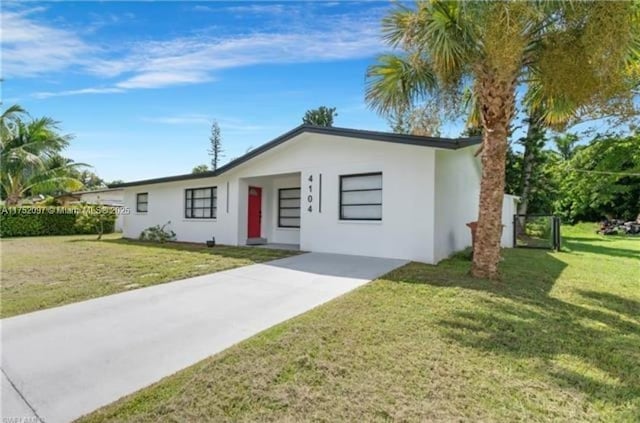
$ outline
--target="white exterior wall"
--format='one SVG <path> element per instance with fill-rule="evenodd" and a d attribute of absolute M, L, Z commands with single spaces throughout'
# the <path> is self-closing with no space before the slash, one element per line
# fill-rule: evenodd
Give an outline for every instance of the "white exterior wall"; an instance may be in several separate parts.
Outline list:
<path fill-rule="evenodd" d="M 131 212 L 125 219 L 124 236 L 136 238 L 147 227 L 172 221 L 170 227 L 181 241 L 203 242 L 215 235 L 217 242 L 234 245 L 244 245 L 247 237 L 247 198 L 249 185 L 263 187 L 262 235 L 270 242 L 300 244 L 301 250 L 411 259 L 426 262 L 434 262 L 433 247 L 435 149 L 430 148 L 307 133 L 274 148 L 218 177 L 130 187 L 125 190 L 125 205 Z M 367 172 L 383 172 L 383 221 L 339 221 L 339 176 Z M 218 186 L 217 220 L 184 219 L 184 189 Z M 277 228 L 277 189 L 301 186 L 301 230 Z M 136 213 L 136 193 L 149 193 L 148 213 Z M 322 174 L 322 210 L 320 211 L 319 181 Z M 229 213 L 226 212 L 226 189 L 229 181 Z M 306 202 L 309 195 L 313 197 L 311 203 Z M 307 182 L 312 174 L 314 182 Z M 313 211 L 306 210 L 310 204 Z"/>
<path fill-rule="evenodd" d="M 249 186 L 262 187 L 262 205 L 261 236 L 271 243 L 299 244 L 301 250 L 397 258 L 434 263 L 471 244 L 470 230 L 465 223 L 477 220 L 480 174 L 480 162 L 474 155 L 477 146 L 454 151 L 311 133 L 304 133 L 255 157 L 220 176 L 125 188 L 124 203 L 132 213 L 125 217 L 124 236 L 136 238 L 144 228 L 171 221 L 169 228 L 175 231 L 179 241 L 204 242 L 214 236 L 219 244 L 245 245 L 247 238 L 247 211 Z M 340 221 L 339 216 L 339 176 L 371 172 L 382 172 L 382 221 Z M 217 186 L 217 219 L 184 219 L 184 189 Z M 301 229 L 277 228 L 278 188 L 301 187 Z M 503 246 L 511 246 L 511 225 L 514 203 L 513 197 L 505 199 Z M 149 193 L 147 213 L 136 213 L 136 193 Z"/>
<path fill-rule="evenodd" d="M 204 242 L 215 236 L 218 243 L 236 245 L 236 239 L 234 231 L 237 221 L 236 214 L 231 213 L 231 206 L 226 212 L 226 181 L 222 181 L 218 178 L 205 178 L 185 181 L 129 187 L 125 189 L 124 204 L 129 211 L 124 220 L 124 237 L 137 238 L 144 229 L 158 224 L 162 226 L 170 220 L 171 224 L 166 227 L 176 232 L 178 241 L 193 242 Z M 188 219 L 184 218 L 185 189 L 192 188 L 208 187 L 217 185 L 217 219 Z M 148 193 L 148 212 L 139 214 L 136 210 L 136 197 L 137 193 Z"/>
<path fill-rule="evenodd" d="M 478 219 L 479 198 L 481 175 L 481 166 L 480 159 L 474 155 L 479 147 L 473 146 L 456 151 L 440 150 L 436 151 L 436 216 L 435 241 L 436 261 L 446 258 L 455 252 L 471 246 L 472 241 L 470 228 L 465 225 Z M 512 233 L 513 229 L 513 215 L 517 208 L 518 197 L 506 194 L 503 201 L 502 222 L 504 226 L 501 239 L 501 246 L 505 248 L 513 247 Z"/>
<path fill-rule="evenodd" d="M 455 252 L 463 249 L 471 245 L 471 233 L 466 223 L 477 220 L 478 215 L 479 192 L 481 173 L 481 166 L 479 160 L 474 155 L 477 145 L 456 151 L 440 150 L 436 151 L 436 203 L 435 207 L 436 221 L 435 231 L 436 235 L 434 240 L 436 261 L 440 261 Z"/>
<path fill-rule="evenodd" d="M 507 248 L 513 248 L 513 230 L 514 232 L 513 223 L 513 217 L 517 212 L 517 207 L 520 197 L 515 196 L 513 195 L 505 194 L 503 202 L 503 206 L 502 217 L 504 226 L 502 235 L 501 242 L 502 247 Z"/>
<path fill-rule="evenodd" d="M 429 262 L 433 262 L 433 201 L 434 197 L 433 186 L 435 150 L 430 148 L 315 134 L 304 134 L 269 151 L 228 173 L 229 178 L 240 179 L 238 195 L 240 222 L 247 222 L 247 191 L 253 177 L 301 172 L 301 213 L 300 248 L 306 251 L 327 252 L 408 259 Z M 339 175 L 345 175 L 381 171 L 383 174 L 383 221 L 340 221 L 338 208 L 339 200 Z M 238 238 L 241 244 L 246 238 L 246 223 L 238 226 Z M 320 174 L 322 174 L 322 210 L 319 211 L 320 201 L 319 188 Z M 308 195 L 312 195 L 312 203 L 307 202 Z M 308 179 L 312 175 L 314 180 L 310 183 Z M 311 204 L 312 212 L 306 211 Z"/>

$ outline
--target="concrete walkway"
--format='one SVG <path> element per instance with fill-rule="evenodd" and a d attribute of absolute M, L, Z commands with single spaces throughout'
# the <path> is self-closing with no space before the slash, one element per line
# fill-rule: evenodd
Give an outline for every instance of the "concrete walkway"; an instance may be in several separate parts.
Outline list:
<path fill-rule="evenodd" d="M 47 422 L 67 422 L 134 392 L 274 325 L 304 312 L 351 290 L 405 263 L 401 260 L 314 253 L 308 253 L 263 264 L 259 264 L 109 296 L 1 320 L 2 358 L 2 408 L 0 413 L 3 418 L 22 417 L 24 421 L 37 421 L 34 416 Z"/>

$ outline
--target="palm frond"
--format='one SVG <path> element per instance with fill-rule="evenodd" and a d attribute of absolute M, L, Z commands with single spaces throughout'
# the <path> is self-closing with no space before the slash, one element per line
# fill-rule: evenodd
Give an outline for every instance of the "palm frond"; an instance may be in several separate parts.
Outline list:
<path fill-rule="evenodd" d="M 438 89 L 437 79 L 428 62 L 417 53 L 411 56 L 383 55 L 377 58 L 377 63 L 368 68 L 366 76 L 367 80 L 365 98 L 369 106 L 381 114 L 385 115 L 410 108 L 415 100 L 426 97 Z"/>
<path fill-rule="evenodd" d="M 456 83 L 462 75 L 475 47 L 472 26 L 469 22 L 465 20 L 462 11 L 463 5 L 457 2 L 433 1 L 430 7 L 423 37 L 423 41 L 429 46 L 430 57 L 438 74 L 443 81 L 449 83 Z"/>
<path fill-rule="evenodd" d="M 481 126 L 481 118 L 479 106 L 476 95 L 472 89 L 468 88 L 462 93 L 462 102 L 463 110 L 467 113 L 466 128 L 476 128 Z"/>
<path fill-rule="evenodd" d="M 24 183 L 24 191 L 30 190 L 37 193 L 41 193 L 54 190 L 71 191 L 83 188 L 83 183 L 75 177 L 72 171 L 78 168 L 88 166 L 83 163 L 70 163 L 41 171 L 34 174 Z"/>

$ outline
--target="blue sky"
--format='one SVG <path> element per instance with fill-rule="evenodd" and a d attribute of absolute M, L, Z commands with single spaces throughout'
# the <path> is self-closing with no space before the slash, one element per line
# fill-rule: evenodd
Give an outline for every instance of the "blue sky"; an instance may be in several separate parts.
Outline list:
<path fill-rule="evenodd" d="M 2 15 L 3 107 L 18 102 L 34 116 L 50 116 L 61 122 L 64 131 L 76 137 L 68 151 L 70 158 L 94 165 L 94 171 L 107 180 L 120 179 L 129 180 L 190 172 L 193 166 L 210 161 L 206 153 L 211 119 L 217 119 L 222 131 L 226 160 L 243 154 L 248 148 L 257 146 L 298 125 L 305 110 L 322 105 L 337 107 L 336 126 L 381 130 L 388 130 L 387 122 L 365 107 L 364 100 L 364 72 L 376 55 L 387 51 L 380 38 L 380 19 L 391 6 L 390 2 L 160 2 L 31 2 L 13 3 L 4 1 Z"/>

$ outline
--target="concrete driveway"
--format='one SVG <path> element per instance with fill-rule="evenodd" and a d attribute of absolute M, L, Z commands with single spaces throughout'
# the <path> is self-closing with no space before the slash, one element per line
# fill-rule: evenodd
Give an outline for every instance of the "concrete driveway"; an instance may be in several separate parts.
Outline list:
<path fill-rule="evenodd" d="M 26 421 L 64 422 L 72 420 L 144 387 L 272 326 L 343 294 L 405 263 L 401 260 L 314 253 L 306 254 L 155 286 L 1 320 L 2 358 L 2 418 L 27 417 Z"/>

